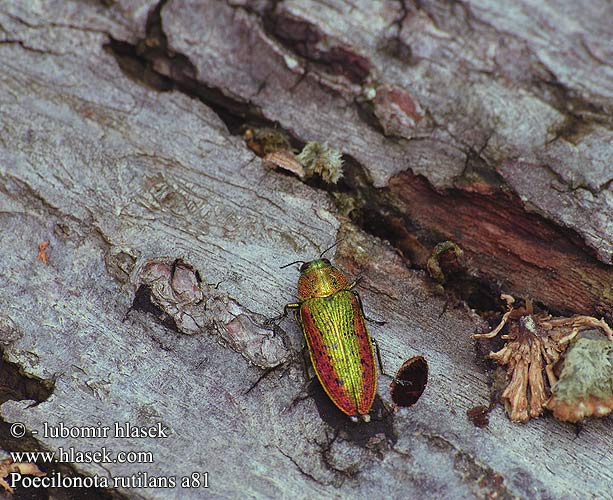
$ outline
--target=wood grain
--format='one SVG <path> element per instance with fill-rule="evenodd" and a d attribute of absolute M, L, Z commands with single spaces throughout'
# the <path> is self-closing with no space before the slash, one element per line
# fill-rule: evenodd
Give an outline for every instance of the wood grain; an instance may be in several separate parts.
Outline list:
<path fill-rule="evenodd" d="M 610 448 L 611 418 L 586 421 L 581 430 L 546 417 L 523 425 L 511 424 L 500 405 L 491 412 L 487 428 L 474 427 L 466 412 L 490 401 L 490 369 L 469 335 L 489 328 L 484 320 L 460 301 L 453 300 L 413 262 L 403 258 L 401 240 L 376 238 L 394 233 L 388 214 L 400 214 L 403 234 L 427 250 L 449 236 L 467 250 L 474 277 L 516 293 L 528 293 L 545 306 L 576 312 L 611 313 L 612 222 L 611 167 L 611 4 L 603 0 L 585 8 L 561 0 L 555 8 L 526 0 L 506 7 L 494 2 L 393 2 L 289 0 L 276 2 L 170 0 L 166 1 L 60 2 L 49 0 L 33 4 L 10 0 L 0 6 L 0 223 L 2 230 L 0 341 L 11 375 L 42 381 L 54 390 L 2 389 L 0 445 L 6 452 L 18 449 L 138 450 L 152 452 L 154 463 L 68 464 L 73 473 L 110 477 L 139 475 L 184 477 L 196 472 L 209 472 L 208 490 L 121 488 L 111 492 L 130 498 L 472 498 L 607 498 L 613 478 Z M 429 382 L 417 405 L 387 416 L 390 380 L 382 376 L 371 425 L 352 426 L 306 378 L 300 364 L 301 333 L 290 317 L 278 324 L 266 323 L 294 299 L 297 271 L 280 265 L 314 256 L 343 237 L 335 261 L 352 275 L 364 275 L 359 288 L 367 315 L 385 319 L 386 325 L 369 327 L 381 346 L 386 370 L 392 372 L 412 355 L 424 355 L 429 367 Z M 139 285 L 139 270 L 154 258 L 170 263 L 180 258 L 200 274 L 202 289 L 225 301 L 188 335 L 167 327 L 155 310 L 131 310 Z M 243 142 L 240 127 L 263 125 L 283 128 L 297 144 L 322 141 L 346 154 L 346 183 L 333 188 L 267 169 Z M 77 426 L 128 422 L 143 426 L 162 424 L 171 430 L 170 438 L 129 440 L 43 437 L 43 424 Z M 255 366 L 265 329 L 275 340 L 275 361 L 265 370 Z M 8 439 L 7 425 L 17 421 L 39 434 L 26 441 Z M 218 329 L 227 325 L 240 339 L 232 343 Z M 37 259 L 39 245 L 48 240 L 46 264 Z M 263 321 L 253 329 L 240 321 Z"/>

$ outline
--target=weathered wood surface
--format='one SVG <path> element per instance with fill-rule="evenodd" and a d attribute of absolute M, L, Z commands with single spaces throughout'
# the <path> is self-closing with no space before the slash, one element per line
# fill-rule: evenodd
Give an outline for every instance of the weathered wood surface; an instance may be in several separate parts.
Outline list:
<path fill-rule="evenodd" d="M 0 7 L 0 226 L 2 230 L 1 337 L 7 372 L 45 380 L 54 390 L 22 380 L 0 409 L 2 446 L 6 451 L 29 447 L 8 437 L 8 424 L 18 421 L 39 432 L 32 443 L 39 449 L 151 450 L 154 464 L 73 464 L 74 472 L 115 478 L 146 471 L 150 476 L 180 476 L 209 471 L 209 490 L 134 488 L 116 490 L 130 498 L 378 498 L 440 497 L 449 498 L 609 498 L 613 487 L 611 418 L 586 422 L 581 431 L 547 417 L 522 426 L 509 422 L 501 406 L 494 409 L 487 429 L 474 428 L 465 411 L 490 400 L 488 371 L 469 336 L 488 327 L 475 312 L 444 295 L 420 268 L 434 243 L 449 237 L 466 249 L 466 274 L 482 285 L 478 297 L 453 289 L 474 306 L 495 303 L 497 290 L 530 295 L 553 311 L 611 314 L 613 134 L 612 6 L 604 0 L 585 7 L 562 1 L 553 7 L 527 1 L 504 7 L 495 2 L 439 2 L 206 1 L 4 2 Z M 368 312 L 388 322 L 373 329 L 389 371 L 414 354 L 424 354 L 430 365 L 429 385 L 417 405 L 367 426 L 352 427 L 326 405 L 325 397 L 303 397 L 304 375 L 294 354 L 301 346 L 300 331 L 288 318 L 274 334 L 264 324 L 293 298 L 297 272 L 278 265 L 311 256 L 344 235 L 336 260 L 353 274 L 365 274 L 360 289 Z M 239 136 L 240 125 L 274 121 L 298 142 L 327 141 L 347 155 L 344 185 L 335 194 L 265 168 Z M 183 258 L 205 279 L 203 307 L 191 304 L 197 331 L 192 336 L 167 328 L 153 314 L 130 310 L 147 260 Z M 173 431 L 168 439 L 54 439 L 42 437 L 43 422 L 79 426 L 118 422 L 149 425 L 161 422 Z M 37 245 L 49 240 L 49 264 L 37 260 Z M 388 382 L 382 378 L 378 394 L 389 404 Z M 268 367 L 277 367 L 249 391 Z M 386 237 L 399 252 L 374 236 Z"/>

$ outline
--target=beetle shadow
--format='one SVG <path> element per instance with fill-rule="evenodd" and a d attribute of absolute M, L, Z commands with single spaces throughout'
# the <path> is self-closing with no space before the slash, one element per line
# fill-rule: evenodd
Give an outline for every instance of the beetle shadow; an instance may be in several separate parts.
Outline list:
<path fill-rule="evenodd" d="M 377 394 L 370 414 L 371 422 L 362 421 L 352 422 L 349 417 L 337 408 L 325 392 L 317 377 L 313 377 L 307 387 L 308 393 L 312 395 L 321 419 L 336 431 L 341 431 L 345 440 L 365 448 L 371 439 L 383 434 L 388 442 L 395 444 L 398 438 L 393 429 L 393 411 L 386 407 Z"/>

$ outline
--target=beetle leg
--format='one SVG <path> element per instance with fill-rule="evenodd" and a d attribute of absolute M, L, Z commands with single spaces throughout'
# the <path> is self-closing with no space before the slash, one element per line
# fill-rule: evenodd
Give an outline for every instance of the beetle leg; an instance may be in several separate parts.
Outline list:
<path fill-rule="evenodd" d="M 355 288 L 363 278 L 363 277 L 364 276 L 360 275 L 348 286 L 347 290 L 353 290 L 353 288 Z"/>
<path fill-rule="evenodd" d="M 290 303 L 285 305 L 284 310 L 282 317 L 284 318 L 285 317 L 289 314 L 289 310 L 292 310 L 299 309 L 301 305 L 300 303 Z"/>
<path fill-rule="evenodd" d="M 377 358 L 380 373 L 385 376 L 389 377 L 399 385 L 409 385 L 410 382 L 399 379 L 393 375 L 385 372 L 383 366 L 380 350 L 378 343 L 372 336 L 371 338 L 371 342 L 373 345 Z"/>
<path fill-rule="evenodd" d="M 306 381 L 307 379 L 307 384 L 311 379 L 309 372 L 309 367 L 311 364 L 308 348 L 306 344 L 302 348 L 301 352 L 302 356 L 301 356 L 303 364 L 303 371 L 305 378 Z"/>
<path fill-rule="evenodd" d="M 383 365 L 380 350 L 378 343 L 372 336 L 371 338 L 371 342 L 374 348 L 376 354 L 379 367 L 379 370 L 382 375 L 388 375 L 384 372 Z"/>
<path fill-rule="evenodd" d="M 386 321 L 382 320 L 378 320 L 364 315 L 365 320 L 376 324 L 380 326 L 382 326 L 386 324 Z"/>
<path fill-rule="evenodd" d="M 354 294 L 357 298 L 359 302 L 362 313 L 364 319 L 368 321 L 376 324 L 381 326 L 386 324 L 386 322 L 385 321 L 377 320 L 373 318 L 368 317 L 364 312 L 363 304 L 361 300 L 361 298 L 357 292 L 353 292 Z M 348 290 L 352 290 L 357 284 L 360 279 L 361 281 L 361 277 L 359 277 L 349 286 Z"/>
<path fill-rule="evenodd" d="M 290 303 L 285 305 L 283 313 L 279 315 L 269 319 L 268 322 L 269 324 L 273 324 L 278 322 L 288 316 L 290 310 L 295 310 L 300 308 L 301 304 L 299 303 Z"/>
<path fill-rule="evenodd" d="M 299 354 L 302 360 L 302 365 L 304 372 L 304 379 L 305 379 L 301 388 L 297 395 L 294 397 L 292 401 L 287 408 L 289 409 L 293 407 L 300 402 L 311 397 L 313 391 L 312 384 L 311 384 L 315 376 L 311 377 L 309 373 L 310 359 L 308 353 L 308 349 L 305 343 Z"/>
<path fill-rule="evenodd" d="M 292 400 L 285 410 L 293 408 L 299 403 L 303 401 L 312 397 L 313 390 L 310 381 L 307 381 L 303 386 L 298 393 Z"/>
<path fill-rule="evenodd" d="M 263 372 L 258 378 L 243 394 L 246 395 L 250 393 L 261 381 L 277 367 L 273 367 L 271 368 L 266 368 Z"/>

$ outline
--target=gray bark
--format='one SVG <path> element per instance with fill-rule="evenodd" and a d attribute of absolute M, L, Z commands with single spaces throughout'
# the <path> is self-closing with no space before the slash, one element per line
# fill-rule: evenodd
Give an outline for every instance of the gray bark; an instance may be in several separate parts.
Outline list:
<path fill-rule="evenodd" d="M 402 244 L 414 228 L 388 230 L 390 206 L 406 220 L 436 207 L 411 207 L 405 196 L 407 174 L 424 181 L 437 196 L 507 196 L 521 217 L 534 217 L 557 233 L 551 245 L 563 266 L 586 271 L 585 286 L 556 289 L 557 262 L 544 270 L 549 282 L 529 278 L 545 267 L 518 251 L 518 258 L 499 241 L 500 254 L 511 255 L 527 282 L 504 278 L 510 264 L 480 268 L 478 251 L 469 256 L 469 274 L 496 287 L 519 295 L 527 292 L 553 311 L 611 314 L 613 131 L 612 7 L 606 0 L 585 6 L 564 0 L 548 6 L 526 0 L 510 6 L 488 1 L 446 2 L 291 1 L 265 2 L 171 0 L 162 2 L 120 0 L 115 2 L 3 2 L 0 6 L 0 224 L 2 234 L 0 334 L 6 374 L 19 372 L 19 387 L 6 388 L 0 411 L 4 451 L 30 448 L 152 452 L 154 463 L 69 464 L 72 471 L 86 476 L 184 476 L 208 471 L 209 489 L 111 488 L 129 498 L 608 498 L 613 484 L 611 418 L 588 420 L 581 430 L 547 416 L 524 425 L 511 423 L 500 405 L 492 410 L 489 427 L 475 428 L 465 413 L 490 399 L 490 371 L 470 334 L 487 330 L 487 323 L 463 301 L 444 294 Z M 389 378 L 382 377 L 372 423 L 355 426 L 332 409 L 319 389 L 305 394 L 306 379 L 300 362 L 301 332 L 289 317 L 276 327 L 269 321 L 295 299 L 296 269 L 278 267 L 293 260 L 312 258 L 341 238 L 335 261 L 352 275 L 364 275 L 358 288 L 368 315 L 383 318 L 387 324 L 369 328 L 381 347 L 385 369 L 392 372 L 412 355 L 426 357 L 431 377 L 419 403 L 387 417 L 384 405 L 390 406 Z M 241 124 L 276 124 L 297 142 L 324 141 L 345 153 L 348 194 L 265 168 L 239 135 Z M 73 427 L 130 422 L 138 426 L 164 425 L 170 429 L 170 438 L 52 438 L 43 436 L 44 423 Z M 427 250 L 445 225 L 418 223 L 419 245 Z M 130 310 L 143 284 L 157 291 L 155 302 Z M 9 440 L 7 427 L 23 421 L 34 440 Z M 47 264 L 37 258 L 38 244 L 49 240 Z M 180 259 L 179 291 L 167 284 Z M 382 220 L 377 233 L 365 220 Z"/>

